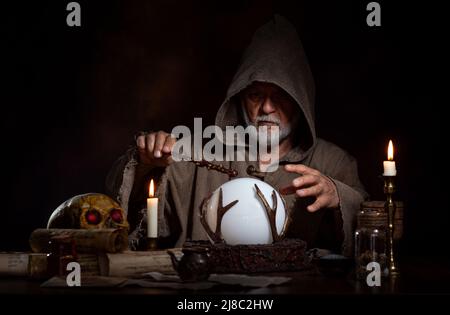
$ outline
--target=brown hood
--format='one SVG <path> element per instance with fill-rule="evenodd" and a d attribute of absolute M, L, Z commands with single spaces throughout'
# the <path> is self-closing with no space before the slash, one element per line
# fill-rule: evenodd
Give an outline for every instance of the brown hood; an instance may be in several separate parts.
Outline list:
<path fill-rule="evenodd" d="M 300 108 L 304 119 L 300 120 L 298 140 L 303 152 L 309 151 L 316 143 L 316 136 L 314 120 L 314 98 L 315 90 L 313 78 L 300 40 L 294 26 L 283 17 L 276 15 L 272 20 L 257 30 L 243 56 L 239 67 L 228 89 L 226 98 L 218 111 L 215 124 L 223 129 L 227 126 L 243 125 L 240 106 L 236 98 L 239 93 L 255 81 L 273 83 L 286 91 L 296 102 Z"/>

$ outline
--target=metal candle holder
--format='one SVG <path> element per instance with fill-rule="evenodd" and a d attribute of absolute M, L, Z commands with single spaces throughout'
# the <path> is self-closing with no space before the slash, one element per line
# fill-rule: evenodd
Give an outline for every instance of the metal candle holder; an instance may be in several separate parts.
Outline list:
<path fill-rule="evenodd" d="M 146 250 L 149 251 L 154 251 L 158 250 L 158 242 L 157 238 L 149 238 L 148 236 L 146 244 Z"/>
<path fill-rule="evenodd" d="M 384 180 L 384 192 L 386 195 L 385 210 L 388 215 L 388 242 L 387 246 L 388 252 L 388 259 L 389 275 L 394 276 L 399 274 L 394 245 L 394 232 L 395 226 L 394 222 L 396 210 L 396 205 L 393 199 L 393 195 L 395 191 L 395 187 L 394 176 L 383 176 Z"/>

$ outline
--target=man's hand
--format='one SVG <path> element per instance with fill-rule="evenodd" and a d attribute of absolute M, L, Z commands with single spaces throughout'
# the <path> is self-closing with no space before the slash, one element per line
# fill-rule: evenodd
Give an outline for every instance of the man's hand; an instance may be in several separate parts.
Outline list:
<path fill-rule="evenodd" d="M 158 167 L 164 167 L 169 165 L 173 162 L 171 154 L 172 149 L 176 141 L 176 139 L 169 134 L 163 131 L 159 131 L 157 132 L 153 132 L 146 135 L 140 135 L 136 140 L 136 144 L 138 149 L 140 162 L 141 163 Z"/>
<path fill-rule="evenodd" d="M 289 164 L 285 166 L 285 170 L 289 172 L 294 172 L 302 175 L 302 176 L 295 178 L 290 186 L 285 187 L 280 190 L 283 195 L 297 193 L 295 194 L 301 197 L 314 197 L 316 198 L 315 202 L 307 207 L 308 212 L 314 212 L 323 208 L 337 208 L 339 205 L 339 198 L 336 187 L 332 180 L 318 171 L 301 164 Z"/>

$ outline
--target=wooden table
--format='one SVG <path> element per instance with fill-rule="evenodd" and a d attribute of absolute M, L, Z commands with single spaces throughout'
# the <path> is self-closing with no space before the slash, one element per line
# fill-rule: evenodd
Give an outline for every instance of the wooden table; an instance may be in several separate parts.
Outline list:
<path fill-rule="evenodd" d="M 365 281 L 357 281 L 351 272 L 345 276 L 326 276 L 316 272 L 292 272 L 267 274 L 272 275 L 291 277 L 292 281 L 282 285 L 263 288 L 251 288 L 219 286 L 205 292 L 197 291 L 192 293 L 199 294 L 278 294 L 313 295 L 329 294 L 350 295 L 395 294 L 450 294 L 450 259 L 437 259 L 411 258 L 400 266 L 401 274 L 397 279 L 381 278 L 381 287 L 368 287 Z M 74 294 L 85 293 L 94 294 L 98 293 L 117 294 L 149 294 L 190 294 L 187 290 L 178 291 L 170 289 L 130 287 L 118 288 L 100 288 L 96 289 L 90 288 L 40 288 L 41 281 L 16 278 L 1 278 L 0 283 L 0 294 L 18 294 L 22 295 L 31 294 Z"/>

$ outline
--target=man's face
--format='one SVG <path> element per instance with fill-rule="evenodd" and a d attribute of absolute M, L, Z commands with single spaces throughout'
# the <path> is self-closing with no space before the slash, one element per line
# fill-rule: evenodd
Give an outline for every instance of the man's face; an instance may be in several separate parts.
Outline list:
<path fill-rule="evenodd" d="M 296 121 L 299 115 L 299 108 L 293 99 L 285 91 L 274 84 L 262 82 L 255 82 L 243 92 L 242 101 L 246 115 L 246 120 L 257 128 L 261 126 L 267 126 L 269 131 L 271 127 L 278 126 L 280 134 L 280 141 L 284 139 L 289 135 L 293 128 L 292 124 Z"/>

